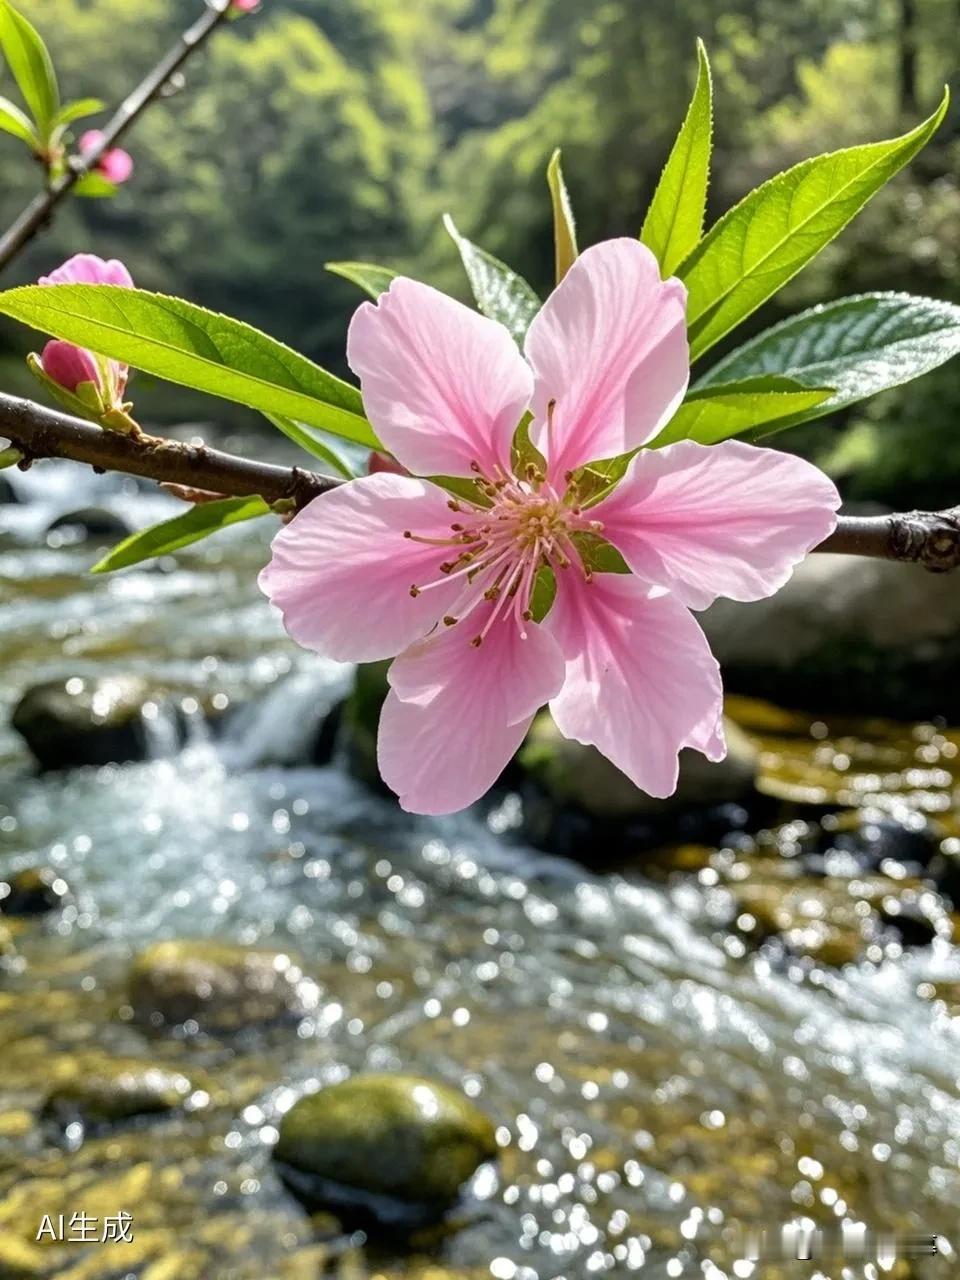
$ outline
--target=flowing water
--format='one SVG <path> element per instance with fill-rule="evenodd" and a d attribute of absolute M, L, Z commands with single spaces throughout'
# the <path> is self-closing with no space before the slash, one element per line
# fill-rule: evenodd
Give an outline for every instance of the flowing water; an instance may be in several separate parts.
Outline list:
<path fill-rule="evenodd" d="M 172 729 L 158 713 L 150 762 L 37 776 L 4 711 L 0 721 L 0 873 L 42 863 L 62 874 L 72 894 L 62 910 L 16 933 L 17 957 L 0 976 L 0 1274 L 168 1280 L 328 1276 L 574 1280 L 595 1275 L 905 1277 L 956 1275 L 952 1238 L 960 1183 L 960 1019 L 949 997 L 960 971 L 946 916 L 931 946 L 875 946 L 856 964 L 835 967 L 755 947 L 730 920 L 729 874 L 747 854 L 786 864 L 824 805 L 866 803 L 904 818 L 931 811 L 951 834 L 955 740 L 934 726 L 847 733 L 839 744 L 818 724 L 810 737 L 766 729 L 767 787 L 789 807 L 778 830 L 691 853 L 691 872 L 645 876 L 641 856 L 627 870 L 598 874 L 522 844 L 517 796 L 484 815 L 418 821 L 350 778 L 341 766 L 303 767 L 305 742 L 350 673 L 296 651 L 254 586 L 269 531 L 242 527 L 164 563 L 110 578 L 86 576 L 90 546 L 49 546 L 39 535 L 55 513 L 97 500 L 145 524 L 170 510 L 166 500 L 51 463 L 18 480 L 29 502 L 0 509 L 0 699 L 6 709 L 27 685 L 51 677 L 136 673 L 219 710 L 244 703 L 215 735 L 195 713 L 187 746 L 174 750 Z M 483 1171 L 454 1224 L 404 1247 L 351 1234 L 321 1215 L 311 1219 L 281 1185 L 269 1158 L 279 1116 L 300 1093 L 362 1069 L 414 1071 L 459 1086 L 496 1121 L 502 1152 L 496 1171 Z M 132 1022 L 123 983 L 132 954 L 150 940 L 209 936 L 296 952 L 324 991 L 318 1013 L 295 1028 L 221 1039 L 147 1033 Z M 207 1082 L 183 1114 L 66 1143 L 36 1116 L 48 1082 L 70 1057 L 91 1052 L 149 1058 Z M 743 1260 L 742 1227 L 771 1227 L 793 1220 L 940 1235 L 940 1256 L 755 1263 Z M 134 1244 L 36 1244 L 42 1214 L 134 1215 Z"/>

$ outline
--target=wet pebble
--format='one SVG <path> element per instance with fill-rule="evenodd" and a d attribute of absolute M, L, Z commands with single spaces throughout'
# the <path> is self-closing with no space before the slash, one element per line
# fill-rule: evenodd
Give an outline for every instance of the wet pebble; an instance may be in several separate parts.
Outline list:
<path fill-rule="evenodd" d="M 187 1025 L 191 1030 L 216 1033 L 241 1031 L 247 1027 L 300 1019 L 319 1010 L 320 990 L 290 954 L 207 940 L 176 940 L 157 943 L 145 949 L 134 959 L 129 978 L 129 996 L 137 1019 L 158 1027 Z"/>
<path fill-rule="evenodd" d="M 390 1227 L 412 1226 L 438 1217 L 458 1199 L 462 1188 L 481 1164 L 494 1158 L 498 1150 L 492 1121 L 463 1095 L 443 1083 L 415 1077 L 370 1074 L 357 1076 L 300 1099 L 283 1118 L 274 1154 L 292 1191 L 310 1202 L 336 1208 L 338 1213 L 373 1218 Z"/>
<path fill-rule="evenodd" d="M 27 868 L 0 880 L 0 911 L 10 916 L 33 916 L 45 914 L 59 908 L 69 896 L 69 886 L 58 872 L 48 867 Z"/>

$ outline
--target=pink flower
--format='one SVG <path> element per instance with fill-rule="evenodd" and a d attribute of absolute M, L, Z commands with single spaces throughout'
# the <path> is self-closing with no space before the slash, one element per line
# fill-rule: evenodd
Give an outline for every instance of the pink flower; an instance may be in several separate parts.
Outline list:
<path fill-rule="evenodd" d="M 532 323 L 523 360 L 505 329 L 423 284 L 398 278 L 379 302 L 362 304 L 351 324 L 347 349 L 373 427 L 402 464 L 417 475 L 473 477 L 477 500 L 456 499 L 428 479 L 384 473 L 358 478 L 315 500 L 278 534 L 260 581 L 296 641 L 337 660 L 366 661 L 394 657 L 378 735 L 380 772 L 406 809 L 426 813 L 454 812 L 479 798 L 494 782 L 545 702 L 562 734 L 598 748 L 644 791 L 662 798 L 675 790 L 680 748 L 693 747 L 716 761 L 724 756 L 720 669 L 692 612 L 721 595 L 747 601 L 771 594 L 787 580 L 794 565 L 834 527 L 839 497 L 828 478 L 801 459 L 737 442 L 705 447 L 687 441 L 637 454 L 610 495 L 583 503 L 576 473 L 584 464 L 633 451 L 657 435 L 683 399 L 689 376 L 684 287 L 674 278 L 662 283 L 654 256 L 637 241 L 619 238 L 584 251 Z M 531 410 L 530 437 L 547 462 L 513 474 L 510 450 L 519 421 Z M 606 543 L 608 556 L 619 552 L 631 573 L 591 571 L 586 551 Z M 545 616 L 534 597 L 550 571 L 556 583 L 556 597 Z"/>
<path fill-rule="evenodd" d="M 59 386 L 72 393 L 86 383 L 92 384 L 91 406 L 103 411 L 121 408 L 129 373 L 127 365 L 112 360 L 100 359 L 87 350 L 63 341 L 50 341 L 44 349 L 40 361 L 43 373 Z M 48 275 L 40 277 L 38 283 L 45 286 L 67 284 L 108 284 L 132 288 L 134 283 L 127 268 L 118 260 L 106 261 L 92 254 L 77 254 Z"/>
<path fill-rule="evenodd" d="M 122 148 L 112 148 L 103 152 L 96 161 L 95 168 L 106 180 L 116 185 L 122 185 L 132 176 L 134 165 L 131 155 Z M 87 154 L 99 147 L 104 139 L 104 134 L 98 130 L 91 130 L 84 133 L 78 142 L 81 155 Z"/>
<path fill-rule="evenodd" d="M 259 8 L 260 0 L 232 0 L 232 8 L 236 11 L 243 13 L 249 13 Z"/>

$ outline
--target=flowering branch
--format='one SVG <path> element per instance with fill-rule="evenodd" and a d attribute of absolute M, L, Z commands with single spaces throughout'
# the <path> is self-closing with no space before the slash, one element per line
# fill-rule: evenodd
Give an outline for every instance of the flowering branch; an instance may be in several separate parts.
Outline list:
<path fill-rule="evenodd" d="M 0 434 L 10 445 L 0 449 L 0 463 L 28 468 L 35 460 L 58 457 L 88 464 L 99 472 L 110 471 L 151 479 L 190 501 L 223 496 L 261 496 L 267 503 L 290 502 L 297 509 L 343 482 L 339 479 L 305 469 L 258 462 L 208 447 L 143 434 L 127 435 L 112 431 L 20 398 L 0 393 Z M 960 511 L 959 507 L 940 512 L 910 512 L 868 517 L 841 516 L 836 530 L 813 550 L 920 564 L 931 572 L 946 572 L 960 568 Z"/>
<path fill-rule="evenodd" d="M 227 19 L 233 6 L 233 0 L 206 0 L 206 12 L 184 32 L 173 46 L 122 103 L 97 139 L 96 144 L 71 157 L 63 173 L 31 201 L 0 239 L 0 271 L 7 266 L 51 220 L 57 208 L 81 179 L 96 169 L 105 154 L 111 150 L 151 103 L 161 96 L 172 78 L 191 55 L 203 45 L 218 26 Z"/>

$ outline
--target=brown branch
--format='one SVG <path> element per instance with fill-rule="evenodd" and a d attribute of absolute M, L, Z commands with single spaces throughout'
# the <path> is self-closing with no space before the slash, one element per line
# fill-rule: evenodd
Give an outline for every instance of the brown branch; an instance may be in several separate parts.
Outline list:
<path fill-rule="evenodd" d="M 931 572 L 941 573 L 960 568 L 960 507 L 938 512 L 911 511 L 871 517 L 841 516 L 836 531 L 814 550 L 820 552 L 831 552 L 918 563 Z"/>
<path fill-rule="evenodd" d="M 0 393 L 0 434 L 24 456 L 17 465 L 22 469 L 43 458 L 65 458 L 88 464 L 98 471 L 113 471 L 225 496 L 261 495 L 268 503 L 291 499 L 298 508 L 337 484 L 335 479 L 296 467 L 291 468 L 258 462 L 207 447 L 147 435 L 131 436 L 115 432 L 25 400 Z"/>
<path fill-rule="evenodd" d="M 202 16 L 181 34 L 177 42 L 144 78 L 119 107 L 104 128 L 102 142 L 94 149 L 71 158 L 63 175 L 32 200 L 0 239 L 0 270 L 7 266 L 51 220 L 58 206 L 69 194 L 78 181 L 93 170 L 103 153 L 113 148 L 149 105 L 160 97 L 171 79 L 190 56 L 201 47 L 220 24 L 225 21 L 230 11 L 232 0 L 207 0 L 207 6 Z"/>
<path fill-rule="evenodd" d="M 19 398 L 0 393 L 0 435 L 22 454 L 21 469 L 43 458 L 63 458 L 85 463 L 100 471 L 112 471 L 148 478 L 183 491 L 204 491 L 204 497 L 261 495 L 270 504 L 285 500 L 299 508 L 343 481 L 312 471 L 258 462 L 207 447 L 145 435 L 139 437 L 123 435 Z M 942 512 L 912 512 L 868 517 L 842 516 L 836 530 L 816 548 L 816 552 L 830 552 L 917 563 L 936 573 L 960 568 L 960 507 Z"/>

